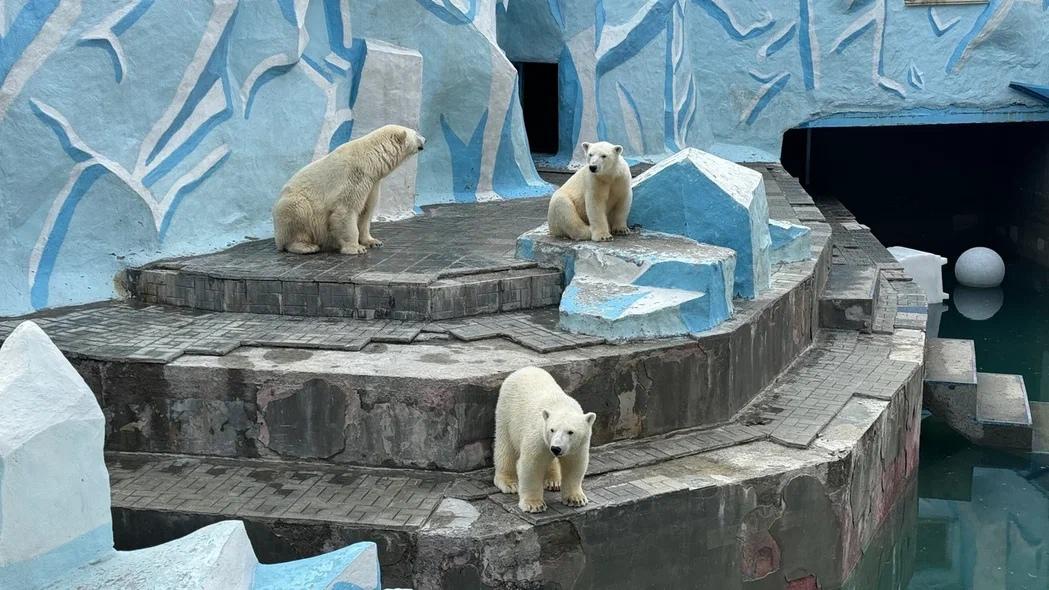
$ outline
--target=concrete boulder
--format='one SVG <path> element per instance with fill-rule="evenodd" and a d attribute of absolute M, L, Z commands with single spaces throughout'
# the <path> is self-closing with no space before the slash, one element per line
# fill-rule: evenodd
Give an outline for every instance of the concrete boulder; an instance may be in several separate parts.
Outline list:
<path fill-rule="evenodd" d="M 518 237 L 517 257 L 537 262 L 540 266 L 558 268 L 564 272 L 565 289 L 560 302 L 560 328 L 571 332 L 597 336 L 616 341 L 676 336 L 708 330 L 729 318 L 733 312 L 732 289 L 736 258 L 731 250 L 699 243 L 685 237 L 646 231 L 605 242 L 575 242 L 550 236 L 547 227 L 543 225 Z"/>
<path fill-rule="evenodd" d="M 761 174 L 747 168 L 693 148 L 687 148 L 660 162 L 635 179 L 633 185 L 633 203 L 628 223 L 649 230 L 681 235 L 702 243 L 730 248 L 736 252 L 734 292 L 741 297 L 754 298 L 770 287 L 770 255 L 771 241 L 766 195 Z"/>
<path fill-rule="evenodd" d="M 105 418 L 91 390 L 41 329 L 32 322 L 25 322 L 15 329 L 0 348 L 0 588 L 26 590 L 49 588 L 76 589 L 157 589 L 272 590 L 288 588 L 307 589 L 380 590 L 381 582 L 376 544 L 359 543 L 315 557 L 287 563 L 260 565 L 241 521 L 222 521 L 165 544 L 136 551 L 114 551 L 113 544 L 109 479 L 103 456 Z"/>

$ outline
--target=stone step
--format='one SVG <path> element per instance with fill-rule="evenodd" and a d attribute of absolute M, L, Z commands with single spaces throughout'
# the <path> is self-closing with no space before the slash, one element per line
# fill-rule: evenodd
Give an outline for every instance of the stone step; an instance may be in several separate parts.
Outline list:
<path fill-rule="evenodd" d="M 1044 454 L 1049 452 L 1049 402 L 1042 402 L 1030 401 L 1029 403 L 1032 419 L 1032 452 Z"/>
<path fill-rule="evenodd" d="M 515 258 L 515 237 L 546 220 L 547 199 L 518 199 L 504 202 L 426 207 L 422 214 L 408 219 L 373 225 L 375 235 L 386 241 L 383 246 L 355 256 L 326 252 L 306 256 L 277 251 L 272 240 L 252 240 L 215 253 L 154 262 L 126 272 L 126 286 L 132 297 L 143 303 L 179 306 L 208 311 L 286 315 L 348 317 L 364 319 L 438 320 L 557 305 L 561 290 L 561 274 Z"/>
<path fill-rule="evenodd" d="M 981 436 L 982 431 L 976 419 L 977 403 L 977 376 L 974 344 L 972 340 L 932 338 L 927 341 L 926 350 L 926 367 L 923 402 L 926 409 L 945 420 L 950 426 L 968 438 L 975 440 Z"/>
<path fill-rule="evenodd" d="M 977 373 L 977 419 L 983 428 L 982 443 L 991 446 L 1022 449 L 1030 449 L 1032 445 L 1032 417 L 1023 377 L 1019 375 L 981 373 Z"/>
<path fill-rule="evenodd" d="M 127 272 L 129 289 L 135 299 L 144 303 L 170 305 L 208 311 L 318 317 L 339 317 L 369 319 L 439 320 L 557 305 L 561 292 L 561 272 L 525 263 L 509 265 L 517 267 L 459 274 L 444 273 L 434 276 L 400 273 L 368 272 L 323 280 L 323 275 L 305 273 L 301 276 L 284 276 L 271 278 L 251 272 L 216 274 L 173 268 L 166 262 Z"/>
<path fill-rule="evenodd" d="M 874 312 L 879 290 L 879 275 L 877 266 L 858 264 L 832 264 L 826 286 L 818 301 L 821 327 L 836 329 L 853 329 L 870 332 L 874 323 Z"/>

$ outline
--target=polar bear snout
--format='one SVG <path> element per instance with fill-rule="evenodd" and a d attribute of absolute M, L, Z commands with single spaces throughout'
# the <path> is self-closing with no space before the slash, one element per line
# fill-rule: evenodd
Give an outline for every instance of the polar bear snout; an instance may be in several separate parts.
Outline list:
<path fill-rule="evenodd" d="M 589 169 L 592 173 L 596 173 L 598 169 L 598 166 L 593 164 L 592 163 L 589 167 Z"/>
<path fill-rule="evenodd" d="M 425 145 L 426 139 L 425 137 L 421 135 L 417 135 L 417 151 L 423 151 Z"/>
<path fill-rule="evenodd" d="M 561 447 L 557 446 L 552 446 L 551 448 L 551 452 L 556 456 L 560 456 L 562 452 L 562 451 Z"/>

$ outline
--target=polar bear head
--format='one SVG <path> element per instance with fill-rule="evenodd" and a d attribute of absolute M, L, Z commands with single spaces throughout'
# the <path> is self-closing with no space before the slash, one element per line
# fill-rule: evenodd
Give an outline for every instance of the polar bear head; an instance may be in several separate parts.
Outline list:
<path fill-rule="evenodd" d="M 427 139 L 415 130 L 410 128 L 398 126 L 391 126 L 396 128 L 396 137 L 401 143 L 408 155 L 412 155 L 421 151 L 423 151 L 426 140 Z"/>
<path fill-rule="evenodd" d="M 622 153 L 623 149 L 621 145 L 616 145 L 606 142 L 597 142 L 593 143 L 583 142 L 582 146 L 586 154 L 587 165 L 591 173 L 599 176 L 616 173 L 618 161 Z"/>
<path fill-rule="evenodd" d="M 544 427 L 544 439 L 552 454 L 556 456 L 566 456 L 583 449 L 589 448 L 592 426 L 597 416 L 593 412 L 584 414 L 575 412 L 567 413 L 551 412 L 545 409 L 542 412 Z"/>

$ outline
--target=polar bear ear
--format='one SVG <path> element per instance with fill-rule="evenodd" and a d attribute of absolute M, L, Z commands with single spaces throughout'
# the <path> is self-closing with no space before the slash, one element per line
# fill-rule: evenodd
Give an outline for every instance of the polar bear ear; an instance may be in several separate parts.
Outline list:
<path fill-rule="evenodd" d="M 615 151 L 617 155 L 620 155 L 621 154 L 623 150 L 623 146 L 619 145 L 615 145 L 614 148 Z"/>
<path fill-rule="evenodd" d="M 591 144 L 588 142 L 582 142 L 582 144 L 581 144 L 584 151 L 584 152 L 588 152 Z"/>
<path fill-rule="evenodd" d="M 545 409 L 544 408 L 541 412 L 544 422 L 548 420 L 550 415 L 549 411 Z"/>
<path fill-rule="evenodd" d="M 584 414 L 584 417 L 589 425 L 592 427 L 596 419 L 596 414 L 592 412 Z"/>
<path fill-rule="evenodd" d="M 407 130 L 402 128 L 397 131 L 396 136 L 397 140 L 403 145 L 407 145 L 408 135 Z"/>

